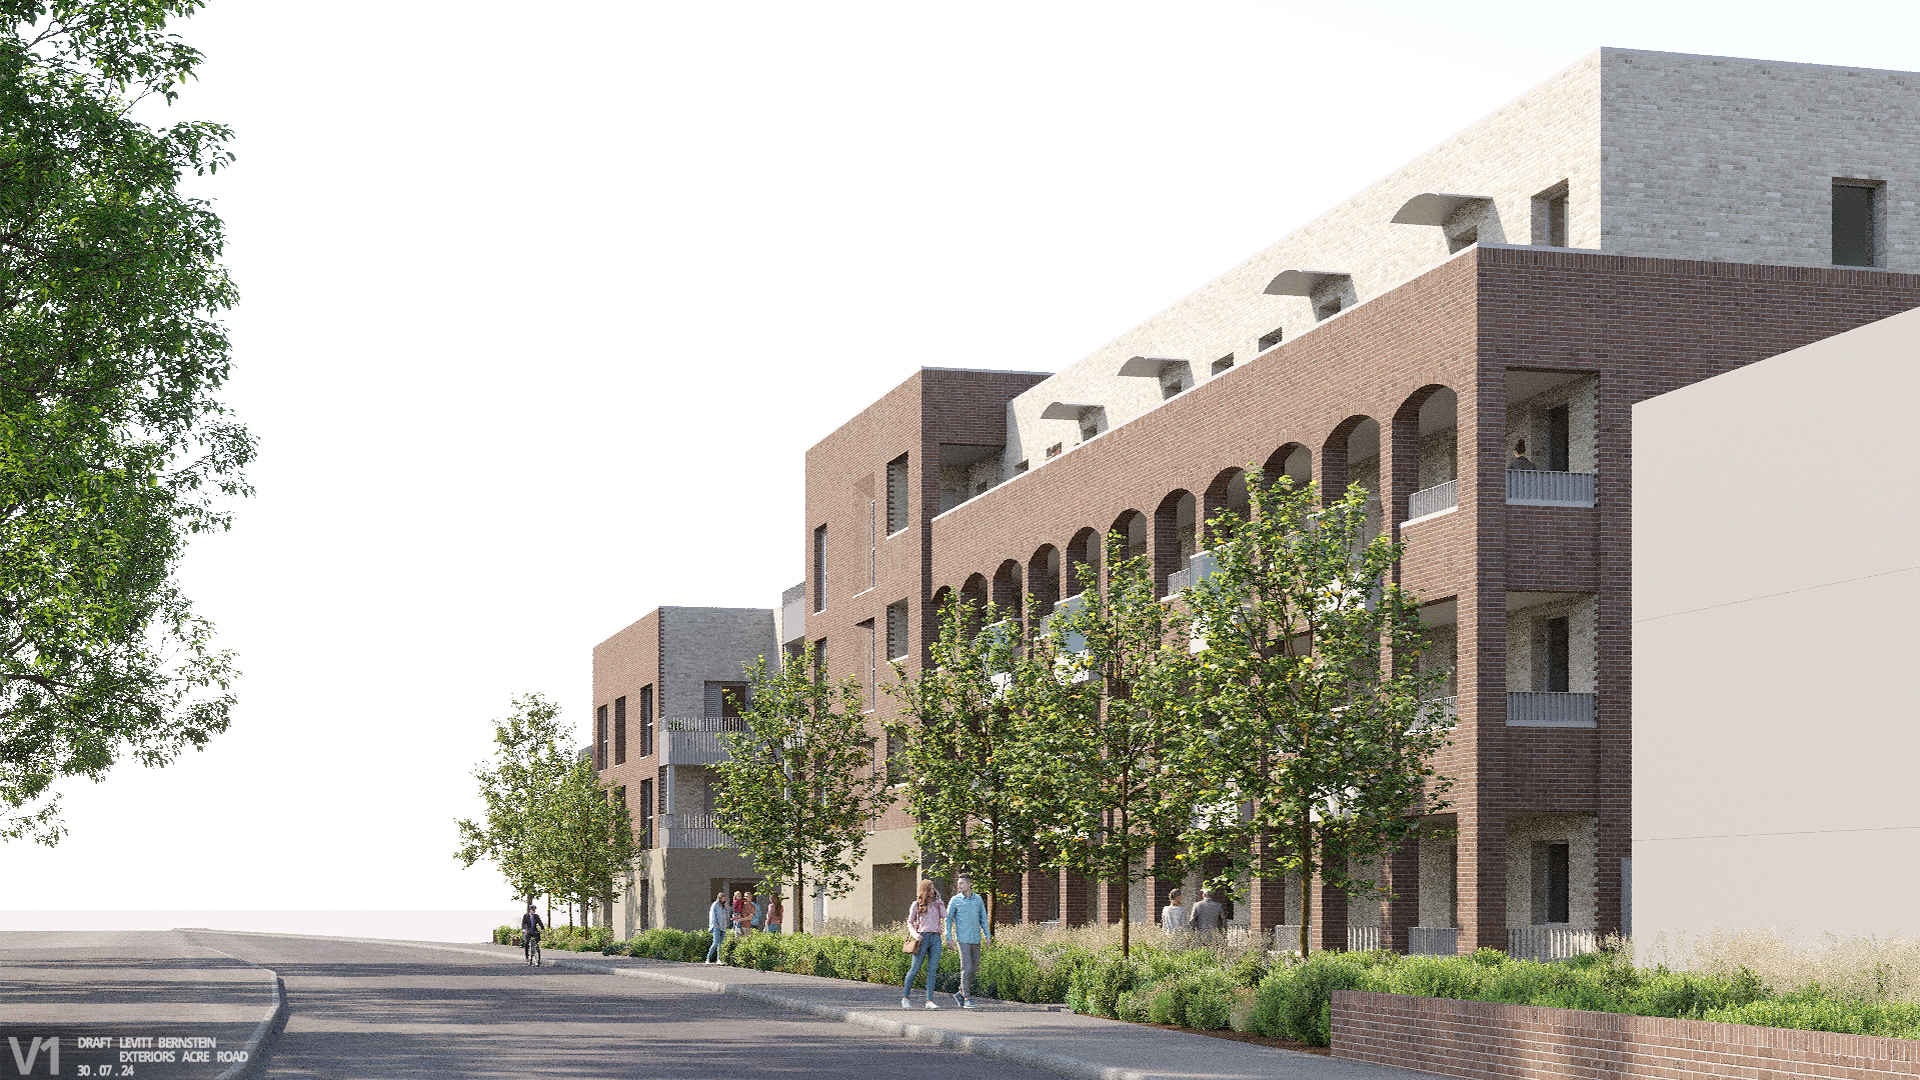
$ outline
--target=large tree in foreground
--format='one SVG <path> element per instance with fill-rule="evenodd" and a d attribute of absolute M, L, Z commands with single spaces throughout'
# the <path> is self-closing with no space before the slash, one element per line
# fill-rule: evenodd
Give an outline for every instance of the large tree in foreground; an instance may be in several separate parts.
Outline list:
<path fill-rule="evenodd" d="M 875 737 L 867 730 L 862 685 L 852 677 L 833 685 L 818 673 L 814 646 L 810 644 L 776 671 L 761 657 L 748 668 L 749 695 L 739 708 L 746 731 L 722 734 L 730 755 L 714 767 L 720 780 L 715 816 L 717 823 L 772 881 L 792 887 L 793 907 L 790 917 L 794 932 L 805 932 L 805 894 L 809 884 L 834 897 L 850 892 L 865 853 L 868 823 L 893 799 L 884 772 L 874 759 Z"/>
<path fill-rule="evenodd" d="M 229 525 L 215 499 L 247 493 L 241 470 L 254 453 L 251 439 L 215 398 L 229 371 L 229 341 L 216 317 L 236 295 L 221 262 L 223 225 L 207 204 L 179 191 L 183 174 L 213 171 L 228 161 L 226 128 L 202 122 L 154 126 L 133 119 L 134 103 L 168 104 L 202 58 L 166 31 L 168 22 L 197 10 L 200 0 L 0 0 L 0 837 L 56 842 L 61 834 L 53 783 L 62 776 L 101 777 L 123 757 L 158 767 L 227 728 L 232 665 L 174 582 L 188 536 Z"/>
<path fill-rule="evenodd" d="M 494 862 L 515 890 L 515 895 L 529 902 L 538 895 L 556 892 L 548 858 L 547 821 L 554 813 L 558 795 L 572 769 L 562 744 L 563 730 L 559 722 L 559 707 L 537 692 L 515 696 L 509 717 L 495 722 L 493 759 L 473 771 L 485 809 L 484 819 L 457 819 L 459 844 L 454 857 L 469 867 L 481 860 Z"/>
<path fill-rule="evenodd" d="M 1448 736 L 1432 701 L 1447 673 L 1421 670 L 1417 660 L 1425 642 L 1416 599 L 1388 579 L 1402 547 L 1369 531 L 1366 492 L 1358 487 L 1326 506 L 1315 486 L 1296 488 L 1288 477 L 1269 485 L 1256 470 L 1249 473 L 1250 518 L 1224 513 L 1207 523 L 1218 569 L 1182 594 L 1197 632 L 1196 738 L 1179 770 L 1201 784 L 1191 855 L 1224 857 L 1240 876 L 1296 875 L 1300 892 L 1299 948 L 1305 956 L 1312 919 L 1312 878 L 1357 895 L 1378 887 L 1365 871 L 1398 847 L 1419 826 L 1420 816 L 1443 810 L 1449 781 L 1437 775 L 1431 759 Z"/>
<path fill-rule="evenodd" d="M 602 784 L 591 754 L 579 754 L 566 770 L 546 801 L 539 818 L 534 824 L 540 874 L 547 891 L 568 900 L 570 916 L 576 905 L 583 914 L 597 902 L 610 904 L 617 887 L 631 884 L 636 848 L 631 817 L 623 795 Z"/>

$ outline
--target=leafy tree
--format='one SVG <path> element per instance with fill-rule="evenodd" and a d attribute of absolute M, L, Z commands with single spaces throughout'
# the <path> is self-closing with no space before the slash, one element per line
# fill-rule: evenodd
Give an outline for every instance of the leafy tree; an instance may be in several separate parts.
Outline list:
<path fill-rule="evenodd" d="M 515 895 L 531 902 L 534 896 L 555 891 L 541 824 L 551 816 L 557 795 L 573 769 L 561 744 L 564 733 L 558 719 L 560 708 L 537 692 L 514 696 L 511 715 L 495 724 L 493 761 L 474 770 L 486 810 L 484 820 L 457 819 L 460 843 L 454 857 L 468 867 L 483 859 L 494 862 L 515 889 Z"/>
<path fill-rule="evenodd" d="M 594 902 L 610 899 L 618 882 L 631 877 L 636 850 L 630 813 L 623 800 L 601 783 L 591 755 L 580 755 L 564 772 L 533 822 L 537 860 L 546 891 L 565 898 L 584 913 Z"/>
<path fill-rule="evenodd" d="M 1450 784 L 1430 763 L 1447 734 L 1429 710 L 1446 672 L 1418 670 L 1425 641 L 1416 599 L 1388 579 L 1402 549 L 1385 535 L 1368 537 L 1366 492 L 1357 486 L 1325 507 L 1316 486 L 1296 488 L 1289 477 L 1268 485 L 1256 469 L 1248 474 L 1249 519 L 1223 512 L 1207 524 L 1224 541 L 1212 548 L 1219 569 L 1182 594 L 1206 647 L 1198 653 L 1195 701 L 1204 739 L 1192 743 L 1181 771 L 1201 784 L 1197 800 L 1202 826 L 1189 835 L 1191 856 L 1222 855 L 1240 872 L 1264 878 L 1294 873 L 1301 887 L 1300 947 L 1304 956 L 1312 920 L 1312 876 L 1351 894 L 1371 893 L 1377 884 L 1354 873 L 1393 851 L 1419 824 L 1418 814 L 1442 811 Z"/>
<path fill-rule="evenodd" d="M 63 833 L 51 785 L 62 775 L 100 779 L 122 757 L 159 767 L 226 729 L 232 704 L 233 663 L 174 583 L 188 536 L 229 527 L 217 499 L 251 493 L 241 471 L 255 453 L 252 439 L 214 396 L 230 374 L 229 342 L 217 318 L 237 297 L 223 266 L 223 225 L 208 204 L 179 191 L 183 174 L 212 172 L 229 162 L 226 127 L 188 121 L 157 127 L 134 120 L 133 106 L 144 99 L 170 104 L 202 58 L 167 30 L 168 21 L 199 9 L 201 0 L 0 0 L 0 417 L 0 836 L 54 844 Z"/>
<path fill-rule="evenodd" d="M 1062 673 L 1090 675 L 1080 692 L 1055 693 L 1048 732 L 1058 769 L 1054 790 L 1062 824 L 1056 839 L 1062 865 L 1121 889 L 1121 937 L 1123 956 L 1130 952 L 1131 884 L 1166 870 L 1163 866 L 1147 867 L 1146 856 L 1157 843 L 1175 838 L 1187 823 L 1190 805 L 1176 768 L 1188 732 L 1187 709 L 1192 687 L 1187 618 L 1156 597 L 1151 569 L 1144 557 L 1126 558 L 1126 537 L 1117 531 L 1108 538 L 1107 577 L 1104 587 L 1090 567 L 1080 566 L 1085 598 L 1059 628 L 1079 640 Z"/>
<path fill-rule="evenodd" d="M 808 642 L 801 655 L 772 670 L 763 656 L 748 667 L 749 697 L 739 708 L 746 731 L 722 734 L 730 753 L 715 769 L 721 779 L 714 818 L 765 874 L 792 887 L 795 932 L 803 932 L 807 880 L 828 894 L 841 897 L 852 889 L 856 868 L 865 853 L 867 822 L 893 799 L 884 773 L 874 762 L 875 737 L 866 730 L 861 683 L 849 677 L 834 685 L 817 676 L 814 646 Z"/>
<path fill-rule="evenodd" d="M 916 674 L 896 660 L 897 683 L 887 690 L 902 702 L 903 719 L 888 725 L 889 736 L 900 741 L 907 805 L 915 820 L 915 840 L 923 860 L 945 862 L 950 879 L 967 871 L 986 883 L 990 919 L 998 913 L 1000 876 L 1026 869 L 1034 843 L 1039 792 L 1044 788 L 1045 758 L 1035 754 L 1032 734 L 1057 695 L 1044 684 L 1056 683 L 1049 640 L 1017 625 L 992 603 L 977 611 L 971 601 L 952 595 L 939 611 L 940 630 L 927 664 Z"/>

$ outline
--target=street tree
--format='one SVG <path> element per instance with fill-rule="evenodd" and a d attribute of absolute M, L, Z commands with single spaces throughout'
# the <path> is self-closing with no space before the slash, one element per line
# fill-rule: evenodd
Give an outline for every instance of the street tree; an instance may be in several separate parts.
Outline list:
<path fill-rule="evenodd" d="M 493 862 L 514 888 L 516 896 L 530 903 L 536 895 L 555 893 L 541 830 L 572 767 L 562 746 L 563 731 L 558 719 L 560 708 L 537 692 L 514 696 L 509 717 L 495 722 L 492 759 L 474 769 L 485 811 L 484 818 L 456 820 L 460 843 L 454 857 L 468 867 L 481 860 Z"/>
<path fill-rule="evenodd" d="M 1421 815 L 1444 810 L 1450 782 L 1435 770 L 1432 756 L 1446 742 L 1448 725 L 1432 700 L 1447 673 L 1421 669 L 1418 659 L 1425 644 L 1416 598 L 1390 579 L 1402 547 L 1369 525 L 1366 490 L 1356 486 L 1326 506 L 1316 485 L 1297 486 L 1286 476 L 1270 484 L 1255 470 L 1248 473 L 1249 516 L 1223 512 L 1207 523 L 1217 569 L 1183 593 L 1201 643 L 1195 675 L 1196 732 L 1180 771 L 1200 785 L 1188 848 L 1191 857 L 1221 856 L 1239 876 L 1296 876 L 1300 898 L 1299 948 L 1305 956 L 1313 917 L 1313 877 L 1353 895 L 1373 894 L 1379 885 L 1365 874 L 1418 828 Z"/>
<path fill-rule="evenodd" d="M 747 667 L 748 698 L 737 704 L 745 730 L 721 734 L 730 752 L 715 768 L 720 782 L 714 814 L 718 824 L 769 879 L 792 888 L 794 932 L 805 932 L 805 898 L 809 884 L 830 896 L 846 896 L 856 880 L 856 869 L 865 854 L 868 823 L 893 800 L 884 771 L 875 760 L 876 737 L 867 730 L 862 685 L 852 677 L 831 684 L 820 672 L 814 646 L 810 643 L 776 669 L 763 656 Z"/>
<path fill-rule="evenodd" d="M 565 769 L 533 824 L 540 876 L 547 891 L 568 900 L 570 916 L 575 904 L 583 914 L 597 901 L 610 901 L 617 887 L 630 880 L 636 851 L 631 817 L 622 795 L 602 783 L 591 755 L 582 753 Z"/>
<path fill-rule="evenodd" d="M 896 780 L 903 781 L 907 807 L 914 816 L 918 863 L 946 866 L 949 881 L 966 871 L 985 884 L 990 919 L 999 912 L 1001 877 L 1026 869 L 1035 842 L 1036 814 L 1049 769 L 1032 736 L 1056 697 L 1039 680 L 1054 681 L 1051 643 L 1033 630 L 1040 618 L 1036 607 L 1023 627 L 1010 611 L 989 603 L 978 609 L 970 600 L 952 593 L 939 610 L 939 632 L 925 664 L 915 673 L 899 660 L 894 663 L 897 681 L 886 689 L 901 702 L 901 718 L 888 725 L 888 735 L 899 748 Z"/>
<path fill-rule="evenodd" d="M 1190 797 L 1176 766 L 1183 758 L 1192 675 L 1187 616 L 1156 598 L 1152 570 L 1146 557 L 1126 557 L 1126 536 L 1117 531 L 1108 537 L 1105 582 L 1088 566 L 1077 567 L 1085 590 L 1072 613 L 1056 626 L 1067 661 L 1060 668 L 1047 725 L 1048 755 L 1058 763 L 1053 793 L 1058 825 L 1054 844 L 1061 865 L 1120 890 L 1122 955 L 1130 953 L 1131 884 L 1168 871 L 1168 865 L 1146 859 L 1156 845 L 1174 840 L 1189 822 Z"/>
<path fill-rule="evenodd" d="M 177 586 L 177 571 L 189 536 L 228 528 L 227 499 L 251 493 L 242 472 L 255 453 L 252 438 L 215 396 L 230 374 L 230 343 L 219 317 L 237 298 L 223 264 L 224 226 L 207 202 L 181 192 L 184 175 L 211 173 L 230 162 L 226 127 L 192 120 L 157 126 L 136 119 L 171 103 L 203 59 L 167 28 L 201 6 L 200 0 L 0 0 L 0 432 L 0 836 L 55 844 L 62 834 L 54 783 L 63 776 L 100 779 L 121 759 L 160 767 L 226 729 L 233 703 L 234 662 Z"/>

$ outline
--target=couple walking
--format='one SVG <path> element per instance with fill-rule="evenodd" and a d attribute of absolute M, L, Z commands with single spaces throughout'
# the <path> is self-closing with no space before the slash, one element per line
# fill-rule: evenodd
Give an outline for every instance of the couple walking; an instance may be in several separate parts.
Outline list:
<path fill-rule="evenodd" d="M 956 893 L 951 904 L 943 903 L 931 880 L 921 879 L 917 896 L 907 913 L 907 947 L 914 957 L 905 981 L 900 1007 L 911 1008 L 914 982 L 925 964 L 925 1009 L 938 1009 L 933 997 L 943 938 L 958 949 L 961 959 L 960 987 L 955 996 L 961 1008 L 971 1010 L 976 1007 L 972 997 L 972 985 L 977 969 L 982 945 L 991 941 L 991 928 L 984 899 L 973 892 L 970 875 L 962 874 L 956 878 Z"/>

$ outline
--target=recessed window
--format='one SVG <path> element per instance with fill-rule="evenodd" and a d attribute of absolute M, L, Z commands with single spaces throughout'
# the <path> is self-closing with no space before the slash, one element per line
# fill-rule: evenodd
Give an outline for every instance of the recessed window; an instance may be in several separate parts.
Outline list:
<path fill-rule="evenodd" d="M 1283 329 L 1278 327 L 1258 338 L 1258 349 L 1263 352 L 1281 343 L 1283 336 Z"/>
<path fill-rule="evenodd" d="M 1234 366 L 1234 354 L 1229 354 L 1211 363 L 1211 374 L 1216 376 L 1221 374 Z"/>
<path fill-rule="evenodd" d="M 1568 406 L 1563 405 L 1547 409 L 1545 415 L 1547 440 L 1545 450 L 1545 468 L 1550 471 L 1568 472 L 1570 456 L 1570 411 Z"/>
<path fill-rule="evenodd" d="M 886 528 L 889 535 L 905 529 L 908 524 L 908 455 L 903 454 L 887 464 L 887 495 Z"/>
<path fill-rule="evenodd" d="M 1569 185 L 1564 181 L 1533 198 L 1533 231 L 1534 243 L 1554 247 L 1569 247 Z"/>
<path fill-rule="evenodd" d="M 1023 473 L 1029 470 L 1029 462 L 1023 459 L 1015 464 L 1014 471 L 1015 474 Z"/>
<path fill-rule="evenodd" d="M 1839 266 L 1878 266 L 1878 234 L 1881 186 L 1855 181 L 1835 181 L 1832 188 L 1832 262 Z"/>
<path fill-rule="evenodd" d="M 598 770 L 607 768 L 608 730 L 608 709 L 606 705 L 597 706 L 594 741 L 594 752 L 595 766 Z"/>
<path fill-rule="evenodd" d="M 1533 844 L 1534 865 L 1533 918 L 1535 924 L 1564 924 L 1570 922 L 1570 844 L 1553 842 Z"/>
<path fill-rule="evenodd" d="M 654 715 L 653 688 L 650 684 L 640 690 L 640 754 L 642 758 L 650 756 L 654 753 Z"/>
<path fill-rule="evenodd" d="M 1336 296 L 1325 300 L 1316 307 L 1316 316 L 1317 320 L 1323 320 L 1339 313 L 1342 309 L 1342 303 L 1341 298 Z"/>
<path fill-rule="evenodd" d="M 909 654 L 908 600 L 902 599 L 888 606 L 886 622 L 886 638 L 887 656 L 889 660 L 904 660 Z"/>
<path fill-rule="evenodd" d="M 615 765 L 624 764 L 626 757 L 626 698 L 623 696 L 616 699 L 613 704 L 613 761 Z"/>
<path fill-rule="evenodd" d="M 826 558 L 827 526 L 823 524 L 817 527 L 814 532 L 813 571 L 814 583 L 814 611 L 823 612 L 826 606 Z"/>
<path fill-rule="evenodd" d="M 1047 459 L 1054 458 L 1063 452 L 1063 443 L 1056 443 L 1051 445 L 1046 449 L 1045 454 Z"/>
<path fill-rule="evenodd" d="M 1569 691 L 1570 681 L 1570 620 L 1566 617 L 1546 619 L 1546 666 L 1546 692 L 1565 693 Z"/>

